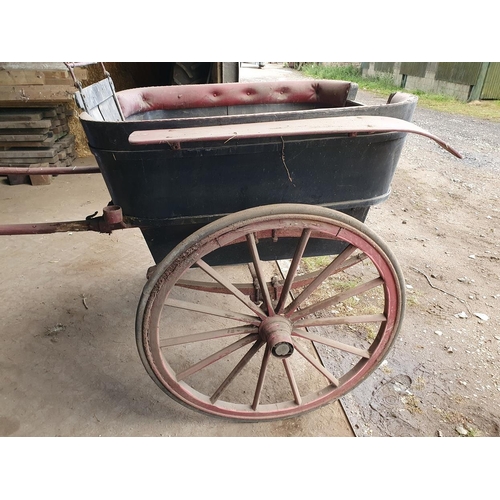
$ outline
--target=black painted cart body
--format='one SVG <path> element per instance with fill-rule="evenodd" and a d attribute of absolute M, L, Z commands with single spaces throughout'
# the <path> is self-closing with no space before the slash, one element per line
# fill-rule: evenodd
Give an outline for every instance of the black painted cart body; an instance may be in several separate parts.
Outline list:
<path fill-rule="evenodd" d="M 408 132 L 430 137 L 455 155 L 460 156 L 441 140 L 410 123 L 418 98 L 401 92 L 390 96 L 385 106 L 365 106 L 355 100 L 357 86 L 349 82 L 306 80 L 141 88 L 114 93 L 112 85 L 77 92 L 77 100 L 85 110 L 79 117 L 112 199 L 101 222 L 87 221 L 93 229 L 105 231 L 139 226 L 156 263 L 139 302 L 136 327 L 137 346 L 147 372 L 162 390 L 182 404 L 211 415 L 249 421 L 292 417 L 340 398 L 371 374 L 387 354 L 400 327 L 404 311 L 404 280 L 396 259 L 385 243 L 364 224 L 370 207 L 385 200 Z M 238 264 L 248 264 L 248 279 L 240 277 Z"/>
<path fill-rule="evenodd" d="M 380 117 L 410 121 L 418 98 L 407 94 L 394 94 L 386 106 L 363 106 L 355 101 L 356 86 L 348 82 L 324 81 L 285 82 L 211 85 L 134 89 L 118 93 L 118 100 L 126 117 L 124 121 L 101 121 L 83 113 L 81 121 L 114 203 L 122 208 L 124 215 L 140 218 L 145 239 L 156 262 L 164 258 L 180 241 L 200 227 L 222 216 L 248 208 L 278 203 L 302 203 L 332 208 L 364 221 L 370 207 L 388 198 L 392 178 L 407 134 L 399 130 L 374 134 L 350 132 L 332 134 L 336 119 L 351 119 L 353 129 L 361 117 L 373 117 L 375 124 Z M 214 140 L 202 132 L 183 143 L 181 139 L 147 135 L 152 131 L 191 129 L 196 127 L 215 127 L 220 139 Z M 306 134 L 306 121 L 331 119 L 327 133 Z M 279 129 L 272 137 L 269 133 L 269 124 L 292 123 L 298 131 Z M 246 125 L 261 127 L 262 133 L 255 137 L 243 137 L 250 133 Z M 231 252 L 219 263 L 234 263 L 239 253 Z M 130 144 L 129 137 L 143 133 L 144 143 Z M 266 258 L 279 258 L 279 249 L 265 250 Z M 169 231 L 156 227 L 156 222 L 169 220 Z M 332 251 L 317 249 L 318 254 L 328 254 Z M 219 134 L 224 127 L 229 135 Z"/>

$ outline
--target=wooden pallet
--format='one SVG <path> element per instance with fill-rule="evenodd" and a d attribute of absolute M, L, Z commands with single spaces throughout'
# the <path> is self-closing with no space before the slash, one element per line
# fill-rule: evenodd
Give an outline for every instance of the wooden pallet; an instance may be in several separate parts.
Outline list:
<path fill-rule="evenodd" d="M 69 133 L 68 116 L 73 112 L 60 105 L 51 107 L 35 108 L 0 108 L 0 166 L 32 167 L 47 166 L 70 166 L 76 157 L 75 146 L 75 137 Z M 21 175 L 8 175 L 8 180 L 10 184 L 30 183 L 34 185 L 50 184 L 52 176 L 48 175 L 25 176 Z"/>

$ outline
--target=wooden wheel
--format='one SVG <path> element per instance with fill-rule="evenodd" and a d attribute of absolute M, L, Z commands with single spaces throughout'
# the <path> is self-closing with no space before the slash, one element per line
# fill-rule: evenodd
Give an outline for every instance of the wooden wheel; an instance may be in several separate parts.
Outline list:
<path fill-rule="evenodd" d="M 389 350 L 399 329 L 404 309 L 404 282 L 400 268 L 386 244 L 362 223 L 341 213 L 321 207 L 283 204 L 249 209 L 220 219 L 202 228 L 180 243 L 157 267 L 144 289 L 138 308 L 136 330 L 139 353 L 148 373 L 162 390 L 181 403 L 208 414 L 247 421 L 253 421 L 292 417 L 334 401 L 351 390 L 375 370 Z M 226 251 L 238 255 L 248 266 L 214 266 L 219 254 Z M 325 242 L 337 245 L 338 251 L 331 257 L 305 257 L 319 251 Z M 279 245 L 289 249 L 289 260 L 265 261 Z"/>

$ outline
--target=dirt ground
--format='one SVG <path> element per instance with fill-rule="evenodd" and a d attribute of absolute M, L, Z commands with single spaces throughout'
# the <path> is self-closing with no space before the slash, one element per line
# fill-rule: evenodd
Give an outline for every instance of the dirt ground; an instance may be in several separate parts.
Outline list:
<path fill-rule="evenodd" d="M 393 183 L 390 199 L 371 211 L 366 222 L 383 237 L 394 251 L 403 269 L 407 285 L 407 308 L 400 336 L 384 365 L 373 378 L 345 398 L 345 406 L 358 435 L 395 436 L 498 436 L 500 432 L 500 320 L 498 312 L 500 304 L 500 205 L 499 201 L 500 147 L 500 124 L 416 108 L 413 122 L 442 138 L 461 152 L 463 159 L 459 161 L 430 141 L 416 136 L 408 137 Z M 359 101 L 368 101 L 370 97 L 361 91 Z"/>
<path fill-rule="evenodd" d="M 419 136 L 408 135 L 392 185 L 392 193 L 388 200 L 372 209 L 366 221 L 389 245 L 396 255 L 404 273 L 407 285 L 407 304 L 405 317 L 399 338 L 381 367 L 365 382 L 341 400 L 357 436 L 500 436 L 500 205 L 500 123 L 437 112 L 416 106 L 413 122 L 448 142 L 462 154 L 463 160 L 456 159 L 432 141 Z M 242 67 L 242 77 L 253 78 L 261 70 L 261 79 L 301 77 L 300 73 L 274 65 L 268 65 L 260 70 L 247 66 Z M 384 104 L 385 98 L 359 90 L 357 100 L 366 104 Z"/>
<path fill-rule="evenodd" d="M 140 295 L 145 284 L 147 270 L 154 262 L 139 229 L 127 229 L 110 235 L 91 232 L 68 232 L 44 235 L 0 236 L 0 252 L 2 263 L 0 291 L 0 436 L 27 437 L 115 437 L 205 437 L 354 436 L 339 401 L 315 411 L 289 420 L 258 423 L 243 423 L 211 417 L 186 408 L 165 395 L 151 380 L 140 361 L 135 342 L 135 316 Z M 8 185 L 0 181 L 0 210 L 2 224 L 79 220 L 108 204 L 109 194 L 100 174 L 57 176 L 49 186 Z M 94 158 L 78 160 L 75 165 L 95 164 Z"/>
<path fill-rule="evenodd" d="M 382 366 L 366 381 L 340 401 L 356 436 L 498 436 L 500 432 L 500 257 L 499 222 L 500 124 L 417 108 L 413 121 L 453 145 L 465 158 L 458 160 L 427 138 L 408 136 L 388 200 L 370 211 L 366 223 L 386 240 L 401 264 L 407 284 L 407 308 L 400 336 Z M 140 234 L 133 229 L 109 236 L 90 233 L 28 237 L 3 237 L 0 241 L 3 263 L 0 291 L 2 295 L 1 378 L 0 435 L 25 436 L 171 435 L 176 436 L 352 436 L 338 403 L 299 418 L 267 424 L 228 424 L 193 413 L 164 397 L 147 377 L 137 356 L 133 335 L 135 308 L 151 258 Z M 2 223 L 77 219 L 105 205 L 109 200 L 103 185 L 90 176 L 83 176 L 77 193 L 67 176 L 58 176 L 51 187 L 1 186 Z M 280 79 L 303 78 L 302 74 L 272 64 L 260 69 L 248 65 L 241 68 L 241 79 Z M 359 90 L 358 100 L 367 104 L 384 103 L 384 99 Z M 27 197 L 29 190 L 38 192 L 36 203 Z M 24 198 L 13 194 L 13 188 L 26 194 Z"/>

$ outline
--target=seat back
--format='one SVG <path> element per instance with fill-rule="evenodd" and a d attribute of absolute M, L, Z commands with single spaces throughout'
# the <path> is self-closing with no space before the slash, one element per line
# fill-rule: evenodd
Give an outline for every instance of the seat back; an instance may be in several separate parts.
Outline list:
<path fill-rule="evenodd" d="M 85 88 L 78 90 L 74 95 L 76 103 L 81 109 L 85 111 L 96 120 L 103 121 L 123 121 L 123 116 L 116 97 L 112 80 L 108 77 Z"/>
<path fill-rule="evenodd" d="M 100 121 L 123 121 L 124 117 L 117 98 L 113 82 L 103 63 L 81 62 L 64 62 L 68 69 L 77 89 L 73 95 L 77 105 L 81 110 L 86 112 L 94 119 Z M 81 83 L 76 77 L 74 68 L 90 66 L 96 64 L 101 65 L 105 78 L 102 80 L 83 88 Z"/>
<path fill-rule="evenodd" d="M 331 108 L 344 107 L 348 98 L 353 94 L 351 82 L 328 80 L 299 80 L 293 81 L 259 82 L 243 82 L 219 84 L 206 84 L 175 86 L 135 88 L 117 92 L 117 98 L 125 117 L 157 110 L 173 110 L 203 108 L 225 107 L 247 105 L 262 105 L 299 103 Z"/>

